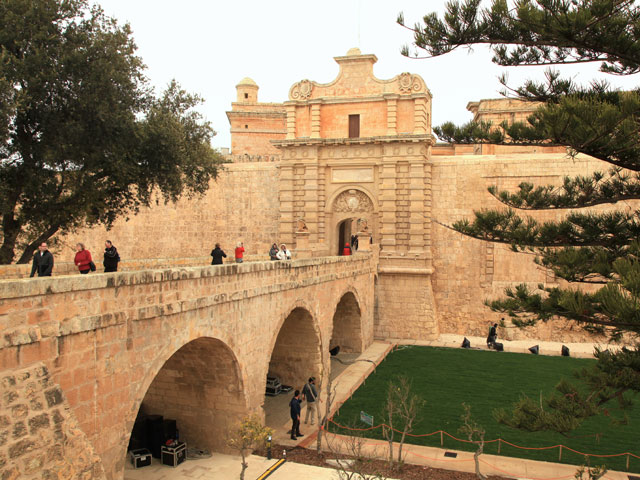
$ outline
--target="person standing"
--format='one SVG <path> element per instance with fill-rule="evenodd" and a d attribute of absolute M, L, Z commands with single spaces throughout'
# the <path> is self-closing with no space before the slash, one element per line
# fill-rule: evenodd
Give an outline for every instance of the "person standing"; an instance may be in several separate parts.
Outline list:
<path fill-rule="evenodd" d="M 279 251 L 278 247 L 276 243 L 273 243 L 273 244 L 271 247 L 269 253 L 271 261 L 278 260 L 278 255 Z"/>
<path fill-rule="evenodd" d="M 349 244 L 350 243 L 346 243 L 343 249 L 343 256 L 348 256 L 352 255 L 352 250 Z"/>
<path fill-rule="evenodd" d="M 291 260 L 291 253 L 287 248 L 285 244 L 281 244 L 280 250 L 277 255 L 277 259 L 280 260 Z"/>
<path fill-rule="evenodd" d="M 300 414 L 301 410 L 300 401 L 300 391 L 295 389 L 294 396 L 289 403 L 290 409 L 290 415 L 292 420 L 291 437 L 292 440 L 297 440 L 297 436 L 298 437 L 304 436 L 300 431 Z"/>
<path fill-rule="evenodd" d="M 38 246 L 39 251 L 35 253 L 33 260 L 32 268 L 31 272 L 30 277 L 34 277 L 36 271 L 39 277 L 51 276 L 54 263 L 54 259 L 52 254 L 48 251 L 47 242 L 42 242 L 39 247 Z"/>
<path fill-rule="evenodd" d="M 498 324 L 494 322 L 494 325 L 490 328 L 489 333 L 487 339 L 487 346 L 492 349 L 495 345 L 497 337 L 497 328 Z"/>
<path fill-rule="evenodd" d="M 113 272 L 117 272 L 118 266 L 119 260 L 120 262 L 120 257 L 116 248 L 110 240 L 105 240 L 105 247 L 103 264 L 105 273 Z"/>
<path fill-rule="evenodd" d="M 245 249 L 243 243 L 244 242 L 240 242 L 235 249 L 235 259 L 236 263 L 243 263 L 243 255 L 245 251 Z"/>
<path fill-rule="evenodd" d="M 222 265 L 223 263 L 223 257 L 226 258 L 226 254 L 225 253 L 221 248 L 219 243 L 215 243 L 215 248 L 211 251 L 212 261 L 211 265 Z"/>
<path fill-rule="evenodd" d="M 84 244 L 80 243 L 77 243 L 76 248 L 76 252 L 74 262 L 78 269 L 81 274 L 88 274 L 91 270 L 92 258 L 90 252 L 86 250 Z"/>
<path fill-rule="evenodd" d="M 306 424 L 310 421 L 311 425 L 314 425 L 314 418 L 316 415 L 316 407 L 317 391 L 315 385 L 315 377 L 310 377 L 308 381 L 303 388 L 302 393 L 303 399 L 307 400 L 307 407 L 304 424 Z"/>

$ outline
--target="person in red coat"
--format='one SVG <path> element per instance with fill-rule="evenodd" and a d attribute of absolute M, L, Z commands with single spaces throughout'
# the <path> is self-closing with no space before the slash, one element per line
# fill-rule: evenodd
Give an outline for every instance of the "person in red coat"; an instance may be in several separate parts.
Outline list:
<path fill-rule="evenodd" d="M 91 270 L 90 266 L 92 262 L 92 258 L 90 252 L 86 250 L 84 244 L 78 243 L 76 246 L 77 253 L 76 253 L 74 262 L 78 269 L 81 274 L 88 274 Z"/>
<path fill-rule="evenodd" d="M 352 255 L 352 250 L 349 244 L 350 243 L 346 243 L 343 249 L 343 256 L 348 256 Z"/>
<path fill-rule="evenodd" d="M 243 255 L 245 251 L 245 249 L 243 243 L 244 242 L 240 242 L 235 249 L 235 259 L 236 263 L 243 263 Z"/>

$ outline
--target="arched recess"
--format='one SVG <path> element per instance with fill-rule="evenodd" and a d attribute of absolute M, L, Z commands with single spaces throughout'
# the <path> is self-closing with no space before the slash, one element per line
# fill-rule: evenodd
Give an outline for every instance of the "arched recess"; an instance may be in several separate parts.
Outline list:
<path fill-rule="evenodd" d="M 351 353 L 361 353 L 363 349 L 362 318 L 361 312 L 358 300 L 353 292 L 347 291 L 341 298 L 337 305 L 333 318 L 333 331 L 329 349 L 339 346 L 340 352 Z"/>
<path fill-rule="evenodd" d="M 357 234 L 360 228 L 365 227 L 374 238 L 375 243 L 378 230 L 378 209 L 373 195 L 361 186 L 345 186 L 334 193 L 327 203 L 327 208 L 325 212 L 325 220 L 330 227 L 329 238 L 329 250 L 331 255 L 341 254 L 346 238 L 344 231 L 350 227 L 352 234 Z"/>
<path fill-rule="evenodd" d="M 268 370 L 268 376 L 277 376 L 283 385 L 291 385 L 294 389 L 303 386 L 309 377 L 314 376 L 320 379 L 322 375 L 322 367 L 321 342 L 320 335 L 312 315 L 306 308 L 297 306 L 287 316 L 279 330 L 273 347 Z"/>
<path fill-rule="evenodd" d="M 181 440 L 186 440 L 188 445 L 213 451 L 225 451 L 227 433 L 246 413 L 244 389 L 239 364 L 234 354 L 228 346 L 220 340 L 208 337 L 201 337 L 186 344 L 174 353 L 164 364 L 151 383 L 140 406 L 138 414 L 138 428 L 141 419 L 148 415 L 161 415 L 166 419 L 175 419 Z"/>

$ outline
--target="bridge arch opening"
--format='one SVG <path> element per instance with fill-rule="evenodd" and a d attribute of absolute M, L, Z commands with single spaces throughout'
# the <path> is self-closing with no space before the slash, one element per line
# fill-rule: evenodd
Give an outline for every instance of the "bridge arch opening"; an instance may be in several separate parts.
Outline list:
<path fill-rule="evenodd" d="M 356 297 L 353 292 L 346 292 L 341 298 L 337 305 L 333 318 L 333 331 L 330 346 L 330 350 L 335 352 L 335 347 L 340 347 L 339 351 L 345 353 L 361 353 L 363 348 L 363 339 L 361 322 L 362 318 L 360 308 Z"/>
<path fill-rule="evenodd" d="M 202 337 L 185 344 L 166 361 L 151 383 L 141 404 L 131 437 L 129 448 L 146 448 L 154 447 L 156 455 L 158 448 L 158 425 L 153 426 L 147 419 L 152 415 L 160 415 L 165 419 L 175 420 L 180 439 L 186 441 L 189 446 L 214 451 L 225 451 L 227 433 L 246 413 L 244 391 L 239 363 L 230 348 L 223 342 L 214 338 Z M 163 435 L 171 435 L 171 422 L 165 422 Z M 141 443 L 148 444 L 143 447 Z"/>
<path fill-rule="evenodd" d="M 269 364 L 268 375 L 278 377 L 282 384 L 291 386 L 294 390 L 299 389 L 304 385 L 309 377 L 314 376 L 320 379 L 322 371 L 322 361 L 320 337 L 315 327 L 314 320 L 309 311 L 301 307 L 297 307 L 287 316 L 278 333 Z"/>

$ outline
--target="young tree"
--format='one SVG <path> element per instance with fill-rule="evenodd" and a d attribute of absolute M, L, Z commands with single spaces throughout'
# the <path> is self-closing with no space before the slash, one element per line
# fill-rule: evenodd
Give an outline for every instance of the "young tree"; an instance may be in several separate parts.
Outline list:
<path fill-rule="evenodd" d="M 389 462 L 392 466 L 394 462 L 393 455 L 393 445 L 396 430 L 400 431 L 401 435 L 398 449 L 397 464 L 401 466 L 403 462 L 402 451 L 407 436 L 413 429 L 413 425 L 425 401 L 412 391 L 412 384 L 408 377 L 404 375 L 400 375 L 394 380 L 389 382 L 387 390 L 386 402 L 383 408 L 383 417 L 389 426 L 383 426 L 383 435 L 389 443 Z"/>
<path fill-rule="evenodd" d="M 236 428 L 229 433 L 228 446 L 240 452 L 242 460 L 242 468 L 240 474 L 240 480 L 244 480 L 244 475 L 248 465 L 246 458 L 255 449 L 264 447 L 269 436 L 273 434 L 272 429 L 263 425 L 257 415 L 253 415 L 243 419 Z"/>
<path fill-rule="evenodd" d="M 154 97 L 144 73 L 143 61 L 135 55 L 136 48 L 128 25 L 120 26 L 87 0 L 3 0 L 0 4 L 0 25 L 0 31 L 0 264 L 11 263 L 18 256 L 17 263 L 28 262 L 37 246 L 54 235 L 70 231 L 79 226 L 103 224 L 108 227 L 119 217 L 132 213 L 156 200 L 156 194 L 165 201 L 175 201 L 182 195 L 203 194 L 216 176 L 221 157 L 209 145 L 215 133 L 193 108 L 201 102 L 200 98 L 185 92 L 174 81 L 159 98 Z"/>
<path fill-rule="evenodd" d="M 319 428 L 317 438 L 317 452 L 322 455 L 323 451 L 323 439 L 328 425 L 328 421 L 331 416 L 331 410 L 336 397 L 337 385 L 333 385 L 332 379 L 327 374 L 326 387 L 325 411 L 321 417 L 320 412 L 320 395 L 314 403 L 317 410 L 316 412 L 319 423 Z M 309 404 L 307 404 L 307 408 L 309 408 Z"/>
<path fill-rule="evenodd" d="M 510 90 L 519 99 L 544 103 L 528 120 L 528 124 L 501 125 L 502 129 L 487 124 L 445 125 L 435 130 L 440 137 L 450 141 L 565 145 L 570 155 L 587 154 L 610 165 L 609 171 L 564 180 L 561 186 L 536 186 L 523 182 L 517 192 L 506 192 L 491 188 L 490 192 L 509 208 L 475 212 L 475 220 L 454 223 L 453 227 L 464 234 L 484 240 L 509 244 L 516 250 L 527 248 L 537 251 L 539 263 L 570 284 L 566 287 L 549 288 L 541 284 L 536 291 L 523 284 L 506 290 L 506 298 L 488 304 L 495 311 L 508 312 L 517 326 L 525 326 L 558 317 L 574 320 L 590 331 L 607 334 L 615 340 L 627 333 L 635 340 L 640 328 L 640 209 L 623 210 L 612 207 L 619 201 L 640 199 L 640 95 L 638 89 L 619 91 L 601 82 L 582 87 L 550 70 L 545 83 L 527 81 L 523 86 Z M 518 0 L 510 4 L 505 0 L 494 0 L 489 8 L 480 8 L 481 0 L 449 1 L 444 19 L 432 12 L 413 28 L 415 53 L 423 48 L 429 58 L 445 54 L 459 47 L 483 44 L 492 46 L 495 64 L 510 66 L 601 62 L 601 70 L 610 74 L 629 75 L 640 72 L 640 9 L 630 0 Z M 613 352 L 596 352 L 597 366 L 581 374 L 589 390 L 562 386 L 553 398 L 546 402 L 528 401 L 511 419 L 511 424 L 534 430 L 575 428 L 583 418 L 599 412 L 604 404 L 614 399 L 627 406 L 625 392 L 640 392 L 640 347 L 636 341 L 634 348 Z M 515 210 L 575 209 L 560 220 L 541 223 L 528 216 Z M 611 203 L 610 210 L 594 212 L 589 207 Z M 591 290 L 575 288 L 576 284 L 590 284 Z M 401 14 L 397 21 L 405 24 Z"/>
<path fill-rule="evenodd" d="M 485 430 L 472 419 L 471 414 L 471 408 L 472 407 L 463 402 L 464 414 L 460 416 L 464 424 L 457 429 L 462 435 L 466 436 L 469 442 L 473 443 L 477 447 L 474 453 L 475 472 L 477 477 L 481 480 L 485 480 L 488 478 L 483 474 L 481 473 L 479 459 L 480 455 L 483 453 L 485 440 L 484 441 L 485 434 Z"/>

